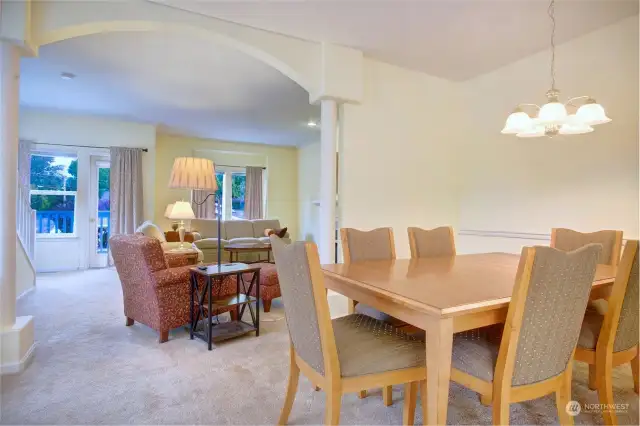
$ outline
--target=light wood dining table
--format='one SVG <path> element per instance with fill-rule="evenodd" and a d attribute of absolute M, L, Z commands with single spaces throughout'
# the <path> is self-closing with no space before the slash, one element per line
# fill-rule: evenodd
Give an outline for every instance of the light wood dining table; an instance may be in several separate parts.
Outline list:
<path fill-rule="evenodd" d="M 427 409 L 425 424 L 446 424 L 447 416 L 453 337 L 454 333 L 500 323 L 504 323 L 514 285 L 520 256 L 506 253 L 483 253 L 441 258 L 421 259 L 403 259 L 322 265 L 326 288 L 343 295 L 352 300 L 366 304 L 426 331 Z M 615 266 L 598 265 L 590 299 L 597 299 L 607 294 L 615 278 Z"/>

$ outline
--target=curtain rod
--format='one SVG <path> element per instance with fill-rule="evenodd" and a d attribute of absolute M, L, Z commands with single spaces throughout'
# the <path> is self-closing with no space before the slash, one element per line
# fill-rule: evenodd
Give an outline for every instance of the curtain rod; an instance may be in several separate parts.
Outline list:
<path fill-rule="evenodd" d="M 70 147 L 94 148 L 98 148 L 107 149 L 111 147 L 88 146 L 86 145 L 59 144 L 51 143 L 44 143 L 40 142 L 32 141 L 32 143 L 39 145 L 63 146 Z M 138 149 L 144 152 L 148 152 L 148 148 L 123 147 L 117 147 L 120 148 L 125 148 Z"/>
<path fill-rule="evenodd" d="M 227 167 L 244 168 L 249 167 L 254 167 L 254 166 L 243 166 L 230 165 L 218 164 L 214 162 L 215 167 L 216 166 Z M 264 167 L 259 167 L 262 169 L 262 170 L 266 170 L 268 168 Z M 258 167 L 260 166 L 255 166 L 256 167 Z"/>

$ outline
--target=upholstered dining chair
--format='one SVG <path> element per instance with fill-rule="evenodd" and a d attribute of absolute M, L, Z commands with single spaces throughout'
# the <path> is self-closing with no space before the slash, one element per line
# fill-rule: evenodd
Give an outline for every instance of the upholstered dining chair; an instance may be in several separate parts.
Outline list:
<path fill-rule="evenodd" d="M 500 345 L 487 339 L 467 339 L 462 336 L 454 336 L 452 362 L 451 380 L 478 392 L 485 403 L 492 402 L 493 423 L 502 425 L 509 424 L 509 408 L 511 403 L 537 398 L 555 392 L 558 416 L 561 424 L 573 424 L 573 418 L 564 410 L 571 397 L 572 361 L 595 274 L 598 259 L 603 249 L 600 244 L 591 244 L 571 252 L 565 252 L 549 247 L 524 247 L 517 272 L 515 284 Z"/>
<path fill-rule="evenodd" d="M 339 423 L 342 393 L 355 392 L 368 387 L 405 384 L 403 424 L 414 424 L 417 390 L 420 383 L 424 411 L 426 407 L 425 389 L 426 385 L 425 350 L 424 343 L 382 321 L 360 314 L 352 314 L 331 320 L 316 244 L 307 242 L 296 242 L 287 244 L 278 238 L 271 236 L 272 249 L 280 282 L 282 296 L 290 338 L 290 369 L 286 396 L 278 424 L 286 424 L 295 398 L 300 370 L 315 385 L 326 392 L 325 424 L 334 425 Z"/>
<path fill-rule="evenodd" d="M 392 228 L 379 228 L 368 231 L 363 231 L 351 228 L 341 228 L 340 231 L 344 263 L 372 260 L 391 260 L 396 258 L 394 236 Z M 349 313 L 360 313 L 391 324 L 395 326 L 401 326 L 405 324 L 402 321 L 387 314 L 379 311 L 370 306 L 360 303 L 354 300 L 349 300 Z M 385 406 L 392 406 L 392 387 L 383 388 L 383 401 Z M 366 389 L 359 393 L 359 398 L 365 398 L 367 394 Z"/>
<path fill-rule="evenodd" d="M 602 252 L 598 263 L 615 266 L 619 264 L 622 246 L 623 231 L 611 230 L 605 230 L 589 233 L 583 233 L 569 229 L 561 228 L 552 228 L 551 237 L 551 247 L 564 251 L 571 251 L 591 243 L 597 243 L 602 245 Z"/>
<path fill-rule="evenodd" d="M 426 258 L 433 257 L 456 256 L 455 240 L 453 228 L 449 226 L 445 226 L 427 230 L 417 227 L 408 227 L 407 229 L 409 240 L 410 250 L 412 258 Z"/>
<path fill-rule="evenodd" d="M 591 310 L 586 313 L 583 323 L 575 355 L 575 359 L 589 364 L 589 388 L 598 391 L 599 401 L 603 404 L 613 404 L 612 379 L 612 368 L 630 362 L 632 370 L 635 393 L 639 392 L 639 371 L 640 367 L 639 344 L 639 277 L 638 240 L 629 240 L 626 244 L 607 305 L 606 314 L 602 315 L 598 312 Z M 615 412 L 611 411 L 603 411 L 604 424 L 617 424 Z"/>

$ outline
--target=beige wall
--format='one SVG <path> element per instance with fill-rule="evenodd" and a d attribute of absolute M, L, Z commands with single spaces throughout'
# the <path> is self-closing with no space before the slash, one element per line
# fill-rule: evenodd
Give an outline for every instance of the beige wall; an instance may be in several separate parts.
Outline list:
<path fill-rule="evenodd" d="M 298 150 L 298 174 L 299 178 L 298 189 L 298 204 L 299 225 L 298 238 L 304 240 L 318 242 L 319 232 L 319 222 L 320 208 L 317 203 L 320 197 L 320 142 L 315 142 L 301 146 Z"/>
<path fill-rule="evenodd" d="M 556 53 L 557 85 L 566 101 L 572 96 L 591 95 L 602 104 L 613 121 L 596 127 L 591 134 L 550 138 L 521 139 L 499 133 L 510 110 L 519 102 L 545 103 L 544 95 L 549 86 L 550 51 L 545 51 L 462 84 L 465 110 L 461 121 L 466 131 L 459 149 L 460 159 L 456 169 L 464 174 L 464 188 L 460 201 L 460 228 L 463 233 L 480 235 L 460 235 L 458 247 L 461 251 L 505 250 L 519 252 L 522 244 L 547 244 L 550 227 L 567 227 L 584 231 L 603 229 L 623 229 L 626 238 L 638 238 L 638 20 L 637 15 L 559 46 Z"/>
<path fill-rule="evenodd" d="M 298 238 L 298 177 L 296 148 L 220 141 L 158 134 L 156 142 L 156 170 L 155 191 L 156 195 L 155 212 L 155 221 L 164 229 L 170 229 L 170 221 L 163 216 L 167 204 L 183 199 L 190 200 L 190 193 L 186 190 L 167 189 L 167 187 L 173 162 L 176 157 L 185 156 L 198 156 L 212 159 L 215 163 L 242 167 L 251 166 L 266 166 L 267 193 L 266 217 L 280 219 L 282 226 L 287 226 L 293 238 Z"/>
<path fill-rule="evenodd" d="M 365 93 L 362 105 L 345 105 L 342 109 L 339 186 L 339 206 L 340 226 L 368 229 L 392 225 L 395 232 L 396 251 L 399 258 L 409 257 L 408 238 L 405 231 L 408 226 L 434 227 L 440 225 L 456 225 L 458 213 L 458 169 L 456 161 L 455 139 L 460 126 L 457 99 L 457 89 L 454 83 L 372 60 L 366 59 L 365 64 Z"/>

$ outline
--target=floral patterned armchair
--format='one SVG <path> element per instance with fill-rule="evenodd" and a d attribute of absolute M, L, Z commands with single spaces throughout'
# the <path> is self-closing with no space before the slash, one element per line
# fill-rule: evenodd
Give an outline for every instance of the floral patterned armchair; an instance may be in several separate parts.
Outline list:
<path fill-rule="evenodd" d="M 146 325 L 159 332 L 159 343 L 167 342 L 169 330 L 189 323 L 190 307 L 190 269 L 194 265 L 184 266 L 186 259 L 180 256 L 166 256 L 158 239 L 137 234 L 135 235 L 116 235 L 111 237 L 109 241 L 114 262 L 122 285 L 126 325 L 131 326 L 136 321 Z M 224 296 L 235 294 L 236 286 L 234 281 L 224 281 L 221 291 L 214 289 L 215 293 Z"/>

